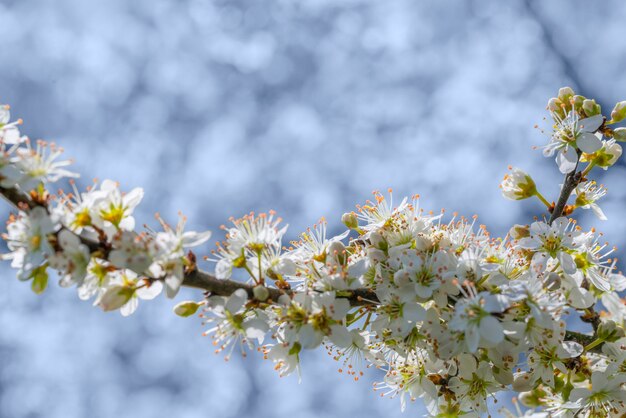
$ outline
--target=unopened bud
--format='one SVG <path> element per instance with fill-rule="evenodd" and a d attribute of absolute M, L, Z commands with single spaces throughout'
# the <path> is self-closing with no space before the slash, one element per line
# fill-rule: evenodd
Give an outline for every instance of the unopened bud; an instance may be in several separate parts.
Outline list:
<path fill-rule="evenodd" d="M 575 111 L 580 113 L 583 108 L 584 101 L 587 99 L 584 96 L 576 95 L 571 99 L 571 102 Z"/>
<path fill-rule="evenodd" d="M 549 98 L 548 104 L 547 106 L 549 111 L 556 112 L 557 112 L 561 109 L 559 105 L 559 102 L 557 98 L 551 98 L 550 100 Z"/>
<path fill-rule="evenodd" d="M 626 118 L 626 101 L 622 101 L 618 103 L 617 103 L 611 113 L 612 122 L 619 122 Z"/>
<path fill-rule="evenodd" d="M 594 101 L 596 100 L 590 99 L 585 99 L 583 102 L 582 107 L 587 117 L 595 116 L 596 115 L 601 114 L 601 106 Z"/>
<path fill-rule="evenodd" d="M 115 285 L 106 290 L 98 304 L 105 312 L 110 311 L 117 310 L 123 306 L 133 297 L 135 290 L 134 288 L 121 285 Z"/>
<path fill-rule="evenodd" d="M 526 392 L 531 391 L 534 383 L 529 372 L 522 372 L 520 373 L 516 373 L 514 377 L 512 385 L 512 389 L 517 392 Z"/>
<path fill-rule="evenodd" d="M 591 161 L 597 166 L 606 169 L 614 165 L 622 154 L 622 148 L 619 144 L 614 141 L 605 141 L 603 147 L 589 157 L 585 158 Z"/>
<path fill-rule="evenodd" d="M 625 142 L 626 140 L 626 128 L 622 127 L 618 128 L 613 131 L 613 137 L 616 141 L 621 142 Z"/>
<path fill-rule="evenodd" d="M 527 391 L 525 392 L 519 393 L 518 398 L 521 404 L 529 408 L 533 408 L 540 407 L 542 404 L 541 400 L 533 392 Z"/>
<path fill-rule="evenodd" d="M 612 320 L 605 320 L 600 323 L 597 330 L 597 336 L 598 338 L 608 342 L 613 342 L 619 339 L 624 336 L 624 330 L 616 325 L 616 323 Z"/>
<path fill-rule="evenodd" d="M 519 239 L 527 237 L 531 236 L 530 235 L 528 226 L 516 224 L 509 231 L 509 235 L 510 235 L 512 239 Z"/>
<path fill-rule="evenodd" d="M 380 233 L 376 232 L 372 232 L 369 237 L 370 239 L 371 244 L 375 247 L 379 249 L 385 250 L 387 247 L 387 242 L 386 242 L 384 237 Z"/>
<path fill-rule="evenodd" d="M 341 265 L 345 264 L 346 259 L 345 252 L 345 247 L 343 243 L 339 241 L 334 241 L 328 246 L 327 251 L 329 256 L 328 260 L 331 265 Z"/>
<path fill-rule="evenodd" d="M 534 181 L 527 173 L 517 168 L 512 168 L 510 173 L 506 175 L 500 185 L 501 190 L 504 197 L 511 200 L 521 200 L 529 198 L 537 194 L 537 189 Z"/>
<path fill-rule="evenodd" d="M 350 212 L 348 213 L 344 213 L 341 218 L 342 223 L 348 228 L 351 229 L 357 229 L 358 227 L 358 220 L 357 216 L 354 212 Z"/>
<path fill-rule="evenodd" d="M 262 302 L 266 301 L 269 297 L 269 291 L 266 287 L 261 285 L 258 285 L 253 288 L 253 294 L 255 299 Z"/>
<path fill-rule="evenodd" d="M 575 94 L 572 88 L 568 87 L 564 87 L 559 89 L 558 97 L 563 103 L 567 105 L 570 101 L 570 100 L 574 95 Z"/>
<path fill-rule="evenodd" d="M 203 304 L 193 301 L 184 301 L 177 304 L 174 308 L 174 313 L 179 316 L 184 317 L 188 317 L 195 314 L 199 308 Z"/>

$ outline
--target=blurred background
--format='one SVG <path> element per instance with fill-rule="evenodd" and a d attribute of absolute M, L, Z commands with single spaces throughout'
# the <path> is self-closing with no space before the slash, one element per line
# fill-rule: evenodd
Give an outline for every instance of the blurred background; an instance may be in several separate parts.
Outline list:
<path fill-rule="evenodd" d="M 95 177 L 118 179 L 126 190 L 140 185 L 147 193 L 137 218 L 152 224 L 155 211 L 174 223 L 179 209 L 189 216 L 189 229 L 214 230 L 214 240 L 223 238 L 218 227 L 232 215 L 274 209 L 290 224 L 289 239 L 325 215 L 333 232 L 341 232 L 340 215 L 371 196 L 371 190 L 393 188 L 396 198 L 419 192 L 424 208 L 479 216 L 494 234 L 504 234 L 512 223 L 527 223 L 542 210 L 538 202 L 511 203 L 500 196 L 498 185 L 509 163 L 533 173 L 545 195 L 555 200 L 561 178 L 555 164 L 531 149 L 548 141 L 533 125 L 544 125 L 545 104 L 564 84 L 600 102 L 608 113 L 615 102 L 626 99 L 626 5 L 620 1 L 593 2 L 483 1 L 266 0 L 137 0 L 0 0 L 0 103 L 11 103 L 13 115 L 24 119 L 23 133 L 59 143 L 75 161 L 84 187 Z M 373 372 L 357 383 L 336 372 L 338 365 L 323 352 L 305 355 L 301 385 L 295 376 L 279 379 L 269 363 L 256 356 L 224 362 L 213 350 L 197 319 L 181 319 L 171 314 L 172 302 L 163 298 L 141 305 L 136 315 L 124 320 L 118 313 L 105 314 L 77 298 L 75 292 L 53 286 L 39 298 L 2 263 L 0 285 L 0 418 L 147 417 L 401 417 L 399 402 L 379 399 L 370 386 L 382 376 Z M 626 169 L 623 160 L 602 179 L 611 191 L 603 206 L 609 220 L 602 224 L 589 216 L 582 217 L 582 226 L 597 225 L 611 243 L 625 247 L 626 218 L 624 214 Z M 416 403 L 402 416 L 423 416 L 423 409 Z M 186 289 L 178 299 L 200 296 Z M 211 246 L 206 245 L 196 253 L 207 254 Z"/>

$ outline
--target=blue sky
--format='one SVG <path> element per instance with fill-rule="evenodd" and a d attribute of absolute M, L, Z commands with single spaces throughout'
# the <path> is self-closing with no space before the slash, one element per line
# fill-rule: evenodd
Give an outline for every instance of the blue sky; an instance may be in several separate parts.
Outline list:
<path fill-rule="evenodd" d="M 532 172 L 545 194 L 555 200 L 561 178 L 553 162 L 530 148 L 547 140 L 533 125 L 543 124 L 545 102 L 565 84 L 601 103 L 605 109 L 626 98 L 626 46 L 623 42 L 626 7 L 620 2 L 556 1 L 390 1 L 270 0 L 263 2 L 240 1 L 0 0 L 0 102 L 10 103 L 15 116 L 25 119 L 24 133 L 56 142 L 75 160 L 84 186 L 94 177 L 115 179 L 128 189 L 143 186 L 147 194 L 138 218 L 151 224 L 155 211 L 172 221 L 180 209 L 188 216 L 190 229 L 212 229 L 219 240 L 219 224 L 251 210 L 276 210 L 290 225 L 290 239 L 325 215 L 332 231 L 340 232 L 340 215 L 371 196 L 371 190 L 393 188 L 396 197 L 420 193 L 424 208 L 478 216 L 494 234 L 504 234 L 512 223 L 527 223 L 542 212 L 538 202 L 513 203 L 502 198 L 497 187 L 509 163 Z M 0 285 L 0 417 L 289 417 L 400 416 L 399 402 L 379 399 L 370 388 L 376 372 L 357 384 L 336 372 L 338 365 L 323 352 L 305 356 L 302 384 L 294 377 L 278 379 L 269 363 L 254 356 L 226 364 L 213 351 L 197 320 L 173 317 L 170 301 L 160 299 L 143 305 L 131 319 L 103 313 L 78 299 L 73 291 L 53 287 L 39 298 L 3 264 Z M 626 236 L 624 162 L 600 179 L 610 190 L 604 207 L 609 220 L 601 224 L 590 216 L 581 217 L 582 226 L 596 225 L 612 244 L 622 247 Z M 417 404 L 403 415 L 422 416 Z M 208 254 L 209 244 L 197 252 Z"/>

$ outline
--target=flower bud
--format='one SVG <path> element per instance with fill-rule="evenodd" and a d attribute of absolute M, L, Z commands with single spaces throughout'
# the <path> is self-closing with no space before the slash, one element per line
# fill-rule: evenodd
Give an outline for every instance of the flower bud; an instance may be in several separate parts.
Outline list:
<path fill-rule="evenodd" d="M 512 385 L 512 389 L 517 392 L 527 392 L 533 389 L 533 381 L 531 378 L 530 373 L 526 372 L 522 372 L 520 373 L 516 373 L 514 377 Z"/>
<path fill-rule="evenodd" d="M 269 297 L 269 291 L 266 287 L 261 285 L 258 285 L 253 288 L 253 294 L 255 299 L 262 302 L 266 301 Z"/>
<path fill-rule="evenodd" d="M 571 100 L 574 110 L 579 113 L 583 110 L 583 106 L 584 102 L 587 99 L 584 97 L 579 95 L 575 95 Z"/>
<path fill-rule="evenodd" d="M 345 264 L 346 258 L 345 251 L 345 247 L 343 243 L 339 241 L 334 241 L 327 247 L 327 252 L 329 256 L 328 260 L 331 265 L 341 265 Z"/>
<path fill-rule="evenodd" d="M 583 102 L 582 107 L 587 117 L 595 116 L 596 115 L 601 114 L 601 106 L 594 101 L 596 100 L 590 99 L 585 99 Z"/>
<path fill-rule="evenodd" d="M 542 406 L 542 402 L 538 395 L 534 393 L 537 391 L 527 391 L 519 394 L 518 398 L 521 404 L 529 408 L 534 408 Z"/>
<path fill-rule="evenodd" d="M 387 243 L 381 233 L 376 232 L 372 232 L 369 237 L 370 237 L 370 241 L 373 246 L 379 249 L 383 249 L 383 250 L 387 248 Z"/>
<path fill-rule="evenodd" d="M 563 106 L 564 110 L 568 113 L 571 109 L 572 111 L 571 101 L 575 93 L 574 92 L 570 87 L 564 87 L 560 89 L 559 88 L 558 99 L 560 101 L 560 105 Z"/>
<path fill-rule="evenodd" d="M 550 98 L 547 106 L 548 110 L 552 112 L 558 112 L 560 109 L 559 102 L 557 98 Z"/>
<path fill-rule="evenodd" d="M 111 311 L 119 309 L 123 306 L 133 297 L 135 290 L 134 288 L 121 285 L 115 285 L 106 290 L 98 304 L 105 312 Z"/>
<path fill-rule="evenodd" d="M 184 301 L 177 304 L 174 308 L 174 313 L 179 316 L 184 317 L 188 317 L 196 313 L 199 308 L 202 304 L 194 301 Z"/>
<path fill-rule="evenodd" d="M 624 330 L 616 325 L 616 323 L 612 320 L 605 320 L 600 323 L 597 330 L 597 336 L 598 338 L 608 342 L 613 342 L 623 337 L 624 335 Z"/>
<path fill-rule="evenodd" d="M 512 239 L 519 239 L 527 237 L 531 236 L 530 235 L 528 226 L 516 224 L 509 231 L 509 235 L 510 235 Z"/>
<path fill-rule="evenodd" d="M 619 122 L 626 118 L 626 101 L 622 101 L 618 103 L 617 103 L 611 113 L 612 122 Z"/>
<path fill-rule="evenodd" d="M 622 127 L 618 128 L 613 131 L 613 137 L 616 141 L 621 142 L 625 142 L 626 140 L 626 128 Z"/>
<path fill-rule="evenodd" d="M 342 223 L 348 228 L 351 229 L 357 229 L 358 227 L 358 220 L 357 216 L 354 212 L 350 212 L 348 213 L 344 213 L 341 218 Z"/>
<path fill-rule="evenodd" d="M 513 168 L 511 172 L 505 176 L 503 181 L 501 182 L 500 187 L 502 190 L 502 195 L 506 198 L 512 200 L 521 200 L 529 198 L 535 195 L 537 191 L 535 183 L 529 175 L 523 171 L 517 168 Z"/>
<path fill-rule="evenodd" d="M 569 102 L 570 98 L 574 96 L 574 92 L 572 88 L 568 87 L 563 87 L 559 89 L 558 97 L 561 101 L 565 102 Z"/>
<path fill-rule="evenodd" d="M 565 111 L 561 104 L 560 100 L 557 98 L 551 98 L 548 102 L 547 109 L 554 115 L 558 116 L 558 118 L 563 119 L 565 116 Z"/>
<path fill-rule="evenodd" d="M 597 166 L 602 168 L 606 170 L 607 169 L 616 163 L 619 158 L 622 154 L 622 149 L 620 145 L 615 142 L 615 140 L 608 140 L 610 141 L 605 141 L 603 147 L 599 150 L 590 156 L 584 155 L 584 159 L 594 163 Z"/>

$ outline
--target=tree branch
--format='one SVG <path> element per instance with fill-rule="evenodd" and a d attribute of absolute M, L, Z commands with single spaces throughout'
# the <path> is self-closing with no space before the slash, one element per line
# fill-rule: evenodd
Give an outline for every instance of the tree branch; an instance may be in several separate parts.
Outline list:
<path fill-rule="evenodd" d="M 230 280 L 221 280 L 207 272 L 195 268 L 185 273 L 183 286 L 204 290 L 213 295 L 228 296 L 240 289 L 244 289 L 250 299 L 254 298 L 253 291 L 254 285 Z M 379 302 L 378 297 L 374 291 L 364 288 L 336 292 L 337 296 L 347 298 L 353 306 L 376 306 Z M 36 202 L 27 195 L 16 188 L 6 188 L 0 186 L 0 193 L 14 208 L 22 210 L 26 208 L 31 209 L 39 205 L 46 207 Z M 595 337 L 572 331 L 566 331 L 565 339 L 569 341 L 576 341 L 584 346 L 594 341 Z M 92 253 L 97 251 L 104 252 L 101 244 L 89 238 L 76 234 Z M 293 291 L 267 287 L 270 300 L 277 301 L 282 294 L 292 295 Z M 590 351 L 600 352 L 601 345 Z"/>
<path fill-rule="evenodd" d="M 570 197 L 572 193 L 579 183 L 582 177 L 582 173 L 577 171 L 581 155 L 580 151 L 577 151 L 579 160 L 577 162 L 574 170 L 567 174 L 565 176 L 564 182 L 561 191 L 560 195 L 550 217 L 549 224 L 552 224 L 554 220 L 561 216 L 563 213 L 567 204 L 567 202 Z"/>

